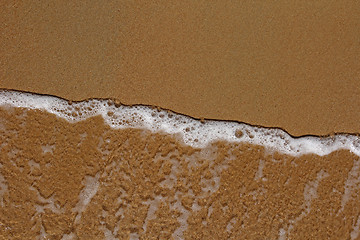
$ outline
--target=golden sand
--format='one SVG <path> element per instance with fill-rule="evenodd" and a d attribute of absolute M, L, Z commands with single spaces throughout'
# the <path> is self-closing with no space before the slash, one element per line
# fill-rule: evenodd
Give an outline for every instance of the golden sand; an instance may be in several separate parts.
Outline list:
<path fill-rule="evenodd" d="M 0 88 L 11 89 L 54 95 L 74 101 L 90 98 L 115 98 L 126 104 L 146 104 L 165 108 L 197 118 L 235 120 L 268 127 L 281 127 L 294 136 L 307 134 L 324 135 L 335 132 L 358 133 L 360 128 L 360 89 L 359 85 L 360 63 L 360 6 L 357 0 L 339 1 L 235 1 L 129 1 L 41 1 L 1 1 L 0 6 Z M 49 239 L 130 239 L 168 239 L 172 237 L 191 239 L 305 239 L 359 239 L 358 230 L 360 226 L 359 158 L 344 149 L 326 156 L 306 155 L 295 157 L 271 152 L 259 146 L 216 142 L 204 149 L 194 149 L 185 145 L 175 136 L 135 129 L 115 130 L 104 124 L 101 116 L 73 124 L 44 112 L 0 107 L 0 239 L 34 239 L 45 236 Z"/>
<path fill-rule="evenodd" d="M 49 239 L 61 239 L 66 236 L 72 239 L 104 239 L 111 236 L 122 239 L 277 239 L 282 236 L 286 239 L 349 239 L 359 235 L 360 219 L 360 194 L 359 157 L 345 150 L 337 151 L 323 157 L 312 155 L 294 157 L 267 150 L 260 146 L 222 142 L 215 142 L 205 148 L 192 148 L 183 144 L 177 137 L 138 129 L 115 130 L 106 125 L 101 117 L 94 117 L 78 123 L 71 123 L 45 112 L 8 107 L 0 109 L 0 160 L 0 205 L 0 236 L 4 239 L 34 239 L 40 236 Z"/>
<path fill-rule="evenodd" d="M 221 1 L 123 1 L 53 1 L 42 0 L 38 1 L 7 1 L 0 4 L 0 87 L 53 95 L 73 100 L 80 100 L 88 98 L 117 98 L 126 104 L 145 104 L 157 106 L 198 118 L 233 120 L 269 127 L 281 127 L 296 137 L 306 134 L 325 135 L 331 132 L 358 133 L 360 128 L 360 97 L 359 77 L 360 71 L 360 20 L 360 6 L 357 0 L 331 1 L 327 0 L 313 1 Z"/>

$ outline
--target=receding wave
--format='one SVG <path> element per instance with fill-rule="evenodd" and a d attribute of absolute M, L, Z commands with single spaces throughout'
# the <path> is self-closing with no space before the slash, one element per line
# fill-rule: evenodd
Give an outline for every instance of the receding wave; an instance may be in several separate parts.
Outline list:
<path fill-rule="evenodd" d="M 339 134 L 332 136 L 325 137 L 305 136 L 307 137 L 294 138 L 281 129 L 276 129 L 257 127 L 242 123 L 228 121 L 206 120 L 197 120 L 190 117 L 153 107 L 140 105 L 130 106 L 123 105 L 119 102 L 109 99 L 105 100 L 95 99 L 79 102 L 71 102 L 51 96 L 47 96 L 21 92 L 0 90 L 0 105 L 8 105 L 21 108 L 44 110 L 70 122 L 76 122 L 84 120 L 97 115 L 102 116 L 107 124 L 111 127 L 116 129 L 123 128 L 138 128 L 151 130 L 153 132 L 163 132 L 169 134 L 176 134 L 183 139 L 184 143 L 194 147 L 204 147 L 212 141 L 223 140 L 230 142 L 244 142 L 252 144 L 261 145 L 267 148 L 276 150 L 283 153 L 294 155 L 312 153 L 323 156 L 339 149 L 347 149 L 359 156 L 360 156 L 360 137 L 348 134 Z"/>
<path fill-rule="evenodd" d="M 70 102 L 56 97 L 11 91 L 1 91 L 0 99 L 0 236 L 5 239 L 217 239 L 358 239 L 360 224 L 360 181 L 359 136 L 343 134 L 326 137 L 306 137 L 294 138 L 281 129 L 262 128 L 236 122 L 208 120 L 198 120 L 176 113 L 147 106 L 125 106 L 114 100 L 102 100 L 96 99 L 80 102 Z"/>

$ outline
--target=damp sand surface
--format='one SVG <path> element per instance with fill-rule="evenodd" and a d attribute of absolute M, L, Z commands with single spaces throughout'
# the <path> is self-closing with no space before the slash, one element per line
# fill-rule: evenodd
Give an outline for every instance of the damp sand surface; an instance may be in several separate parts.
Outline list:
<path fill-rule="evenodd" d="M 173 133 L 141 127 L 114 128 L 102 115 L 89 116 L 79 121 L 72 121 L 43 109 L 28 108 L 3 105 L 0 109 L 0 224 L 0 236 L 6 239 L 358 239 L 360 223 L 360 163 L 355 141 L 350 149 L 323 144 L 324 154 L 315 154 L 320 149 L 287 152 L 280 145 L 277 149 L 264 144 L 256 144 L 249 141 L 234 141 L 218 138 L 204 144 L 197 145 L 185 138 L 182 133 Z M 234 132 L 235 138 L 246 137 L 248 133 Z M 326 152 L 326 146 L 332 150 Z"/>

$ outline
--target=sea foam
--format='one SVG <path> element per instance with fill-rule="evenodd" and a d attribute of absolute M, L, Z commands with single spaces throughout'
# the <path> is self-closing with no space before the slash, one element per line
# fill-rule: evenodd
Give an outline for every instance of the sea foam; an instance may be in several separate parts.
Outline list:
<path fill-rule="evenodd" d="M 13 107 L 42 110 L 56 115 L 70 122 L 78 122 L 94 116 L 101 115 L 106 123 L 111 127 L 116 129 L 121 128 L 135 128 L 146 129 L 156 132 L 164 132 L 168 134 L 177 134 L 183 139 L 184 143 L 193 147 L 200 148 L 206 147 L 210 142 L 222 140 L 237 143 L 241 142 L 258 145 L 287 154 L 295 156 L 306 154 L 316 154 L 321 156 L 329 154 L 334 151 L 342 149 L 346 149 L 359 156 L 360 156 L 360 140 L 359 136 L 347 134 L 337 134 L 333 136 L 323 137 L 309 136 L 297 137 L 293 137 L 281 129 L 275 128 L 269 128 L 253 126 L 243 123 L 231 121 L 209 120 L 198 120 L 184 115 L 153 107 L 140 105 L 128 106 L 116 103 L 110 99 L 94 99 L 78 102 L 71 102 L 53 96 L 41 95 L 23 92 L 4 90 L 0 90 L 0 106 L 9 105 Z"/>

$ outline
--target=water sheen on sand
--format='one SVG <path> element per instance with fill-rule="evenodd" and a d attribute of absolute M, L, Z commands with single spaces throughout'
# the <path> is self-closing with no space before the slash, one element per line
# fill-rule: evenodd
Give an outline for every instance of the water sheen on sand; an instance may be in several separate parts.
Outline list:
<path fill-rule="evenodd" d="M 52 97 L 8 91 L 0 94 L 0 236 L 7 239 L 158 239 L 358 239 L 360 224 L 360 177 L 359 138 L 351 135 L 341 135 L 325 138 L 311 137 L 295 139 L 281 130 L 260 128 L 238 123 L 215 121 L 200 121 L 174 113 L 143 106 L 130 107 L 106 100 L 95 100 L 70 104 L 66 101 Z"/>

